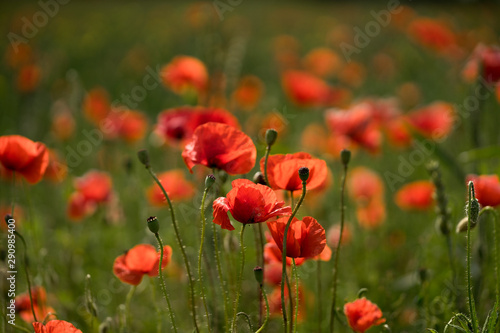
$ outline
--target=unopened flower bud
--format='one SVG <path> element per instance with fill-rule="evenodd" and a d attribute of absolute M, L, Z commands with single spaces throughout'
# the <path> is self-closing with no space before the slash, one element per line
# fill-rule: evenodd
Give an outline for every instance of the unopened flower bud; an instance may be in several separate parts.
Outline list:
<path fill-rule="evenodd" d="M 300 179 L 303 181 L 307 181 L 309 177 L 309 169 L 306 167 L 301 167 L 298 172 L 299 174 Z"/>
<path fill-rule="evenodd" d="M 145 149 L 141 149 L 143 150 L 139 150 L 137 153 L 138 158 L 143 165 L 148 168 L 149 166 L 150 168 L 150 161 L 148 151 Z"/>
<path fill-rule="evenodd" d="M 343 149 L 340 154 L 342 164 L 345 166 L 347 166 L 349 164 L 351 156 L 351 151 L 346 149 Z"/>
<path fill-rule="evenodd" d="M 277 138 L 278 133 L 277 132 L 275 129 L 268 129 L 266 132 L 265 136 L 267 145 L 270 146 L 272 146 L 275 142 Z"/>
<path fill-rule="evenodd" d="M 255 173 L 253 177 L 253 182 L 256 184 L 267 185 L 265 181 L 265 178 L 263 174 L 259 171 Z"/>
<path fill-rule="evenodd" d="M 157 234 L 159 231 L 159 223 L 156 216 L 152 216 L 147 219 L 147 224 L 149 229 L 153 234 Z"/>
<path fill-rule="evenodd" d="M 205 180 L 205 189 L 207 189 L 207 190 L 215 183 L 216 179 L 214 175 L 212 174 L 211 174 L 207 176 Z"/>
<path fill-rule="evenodd" d="M 263 269 L 260 267 L 258 266 L 254 268 L 254 274 L 257 281 L 261 286 L 263 283 Z"/>
<path fill-rule="evenodd" d="M 468 217 L 464 217 L 457 225 L 456 229 L 456 233 L 459 233 L 466 232 L 468 227 Z M 472 220 L 471 222 L 471 231 L 476 225 L 476 223 L 472 223 Z"/>

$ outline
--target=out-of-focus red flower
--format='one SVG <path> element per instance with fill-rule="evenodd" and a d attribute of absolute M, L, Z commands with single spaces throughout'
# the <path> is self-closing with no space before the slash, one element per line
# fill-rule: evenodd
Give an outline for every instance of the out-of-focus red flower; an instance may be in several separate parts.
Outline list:
<path fill-rule="evenodd" d="M 293 102 L 299 106 L 308 107 L 316 107 L 326 105 L 330 97 L 330 88 L 326 82 L 312 75 L 307 72 L 294 70 L 290 70 L 283 73 L 282 80 L 282 85 L 286 94 Z"/>
<path fill-rule="evenodd" d="M 487 46 L 483 44 L 478 44 L 474 50 L 470 59 L 465 66 L 462 74 L 465 80 L 469 82 L 476 80 L 480 70 L 482 67 L 482 72 L 481 74 L 485 81 L 491 84 L 500 81 L 500 47 L 496 46 Z"/>
<path fill-rule="evenodd" d="M 8 170 L 21 174 L 29 183 L 34 184 L 41 180 L 45 172 L 49 162 L 49 154 L 45 145 L 40 142 L 34 142 L 25 137 L 17 135 L 9 135 L 5 136 L 0 136 L 0 163 Z"/>
<path fill-rule="evenodd" d="M 64 111 L 60 111 L 55 114 L 52 119 L 51 131 L 58 140 L 65 141 L 73 136 L 76 124 L 73 116 L 70 111 L 66 110 Z"/>
<path fill-rule="evenodd" d="M 353 199 L 357 201 L 368 201 L 376 197 L 383 196 L 384 190 L 384 186 L 382 180 L 378 174 L 374 171 L 365 167 L 356 167 L 351 171 L 349 176 L 347 179 L 347 187 L 349 196 Z"/>
<path fill-rule="evenodd" d="M 408 31 L 409 35 L 422 45 L 440 53 L 446 53 L 456 48 L 456 37 L 453 31 L 444 23 L 430 18 L 421 17 L 413 20 L 408 27 Z"/>
<path fill-rule="evenodd" d="M 281 154 L 269 156 L 268 161 L 267 169 L 269 184 L 273 189 L 280 189 L 290 191 L 302 190 L 302 182 L 298 174 L 298 170 L 302 167 L 307 167 L 309 170 L 309 179 L 308 177 L 306 188 L 310 190 L 320 187 L 327 181 L 328 171 L 326 162 L 323 160 L 312 158 L 310 154 L 301 152 L 297 153 L 285 155 Z M 260 162 L 261 172 L 265 174 L 265 158 L 262 158 Z"/>
<path fill-rule="evenodd" d="M 407 117 L 409 123 L 420 133 L 426 137 L 433 139 L 437 139 L 445 137 L 450 133 L 453 128 L 454 120 L 454 110 L 451 104 L 443 102 L 436 102 L 410 113 Z"/>
<path fill-rule="evenodd" d="M 31 294 L 33 302 L 33 308 L 38 319 L 45 319 L 49 314 L 55 312 L 53 308 L 46 305 L 46 292 L 44 288 L 36 286 L 31 289 Z M 22 320 L 28 323 L 31 323 L 35 321 L 31 308 L 31 302 L 30 297 L 28 291 L 17 296 L 15 300 L 16 313 L 20 316 Z M 54 318 L 52 315 L 47 318 L 49 320 Z"/>
<path fill-rule="evenodd" d="M 364 204 L 358 204 L 357 207 L 356 214 L 359 224 L 364 228 L 369 229 L 373 229 L 381 225 L 384 221 L 386 217 L 386 209 L 384 199 L 377 197 Z"/>
<path fill-rule="evenodd" d="M 189 199 L 193 197 L 195 193 L 195 188 L 193 184 L 185 179 L 183 170 L 176 169 L 164 172 L 158 175 L 158 178 L 165 189 L 171 200 L 180 201 Z M 162 206 L 166 204 L 166 199 L 163 193 L 157 184 L 153 183 L 147 190 L 147 195 L 150 203 L 155 206 Z"/>
<path fill-rule="evenodd" d="M 19 91 L 24 93 L 28 93 L 33 91 L 37 88 L 41 78 L 41 71 L 40 67 L 34 64 L 29 64 L 22 67 L 19 71 L 17 76 L 16 85 Z"/>
<path fill-rule="evenodd" d="M 135 246 L 124 254 L 117 257 L 114 262 L 113 267 L 113 272 L 122 282 L 137 286 L 142 280 L 143 276 L 147 274 L 148 276 L 153 277 L 159 275 L 159 269 L 160 251 L 153 246 L 148 244 L 140 244 Z M 171 247 L 167 245 L 168 246 L 164 246 L 164 251 L 162 263 L 162 269 L 167 266 L 170 261 L 172 253 Z"/>
<path fill-rule="evenodd" d="M 481 206 L 490 206 L 495 207 L 500 205 L 500 183 L 498 175 L 467 175 L 467 182 L 472 181 L 474 185 L 475 193 L 476 197 L 479 202 Z"/>
<path fill-rule="evenodd" d="M 338 241 L 340 237 L 340 224 L 334 224 L 328 229 L 327 234 L 327 243 L 332 247 L 335 249 L 338 243 Z M 341 242 L 341 246 L 343 246 L 349 244 L 352 238 L 352 236 L 351 229 L 347 223 L 344 225 Z"/>
<path fill-rule="evenodd" d="M 330 77 L 336 73 L 340 69 L 342 62 L 340 56 L 332 50 L 328 48 L 316 48 L 312 50 L 304 57 L 303 62 L 304 67 L 310 72 L 320 77 L 324 77 L 325 78 Z"/>
<path fill-rule="evenodd" d="M 238 129 L 240 128 L 239 122 L 231 113 L 224 109 L 218 108 L 208 108 L 200 107 L 184 106 L 163 111 L 159 114 L 155 131 L 157 134 L 168 142 L 180 143 L 182 144 L 186 140 L 190 140 L 197 127 L 209 122 L 220 123 L 226 124 Z"/>
<path fill-rule="evenodd" d="M 367 330 L 373 326 L 379 325 L 385 322 L 383 315 L 379 307 L 363 297 L 352 302 L 345 304 L 344 308 L 344 312 L 348 320 L 349 326 L 356 332 L 363 333 Z"/>
<path fill-rule="evenodd" d="M 232 96 L 232 97 L 238 108 L 245 110 L 251 110 L 255 108 L 258 104 L 263 96 L 264 90 L 264 84 L 257 76 L 249 75 L 242 78 L 239 82 L 237 87 Z"/>
<path fill-rule="evenodd" d="M 208 77 L 208 73 L 206 67 L 199 59 L 189 56 L 177 56 L 172 59 L 172 61 L 163 67 L 161 71 L 161 77 L 164 85 L 177 94 L 183 94 L 193 90 L 198 93 L 204 92 L 207 87 Z"/>
<path fill-rule="evenodd" d="M 96 203 L 92 201 L 87 200 L 85 196 L 79 192 L 73 192 L 70 196 L 68 200 L 67 210 L 67 214 L 72 220 L 76 221 L 80 220 L 85 217 L 93 214 L 97 207 Z"/>
<path fill-rule="evenodd" d="M 61 158 L 57 152 L 49 148 L 49 163 L 44 175 L 44 179 L 45 178 L 53 182 L 61 182 L 67 177 L 68 168 L 65 162 Z"/>
<path fill-rule="evenodd" d="M 334 134 L 339 135 L 346 136 L 355 143 L 373 153 L 379 152 L 382 141 L 382 136 L 378 126 L 374 121 L 372 108 L 370 105 L 361 103 L 356 105 L 348 110 L 333 109 L 327 110 L 325 115 L 326 121 L 329 127 Z"/>
<path fill-rule="evenodd" d="M 271 317 L 282 317 L 281 304 L 281 290 L 280 286 L 276 286 L 273 290 L 268 297 L 269 309 Z M 301 321 L 305 319 L 306 311 L 306 306 L 307 302 L 305 300 L 305 292 L 303 286 L 299 284 L 299 297 L 300 301 L 297 321 Z M 287 307 L 290 302 L 290 296 L 288 292 L 288 288 L 285 288 L 285 292 L 284 295 L 285 299 L 285 303 Z M 291 286 L 292 290 L 292 300 L 295 310 L 295 286 Z"/>
<path fill-rule="evenodd" d="M 256 148 L 251 139 L 246 134 L 231 126 L 224 124 L 210 122 L 197 127 L 190 142 L 186 146 L 182 154 L 184 160 L 191 173 L 193 167 L 198 164 L 204 165 L 209 168 L 216 168 L 226 171 L 229 175 L 243 174 L 247 173 L 253 168 L 256 158 Z"/>
<path fill-rule="evenodd" d="M 352 87 L 360 87 L 364 83 L 366 76 L 366 69 L 363 64 L 358 62 L 352 61 L 347 64 L 343 66 L 339 74 L 339 78 L 341 82 Z"/>
<path fill-rule="evenodd" d="M 106 125 L 106 130 L 104 131 L 108 139 L 120 138 L 121 139 L 128 143 L 132 143 L 141 140 L 145 134 L 148 126 L 147 117 L 142 112 L 130 110 L 126 110 L 120 111 L 116 110 L 112 110 L 105 119 Z"/>
<path fill-rule="evenodd" d="M 270 188 L 266 186 L 254 183 L 245 179 L 237 179 L 232 182 L 232 190 L 228 192 L 227 197 L 220 197 L 215 200 L 213 204 L 213 222 L 228 230 L 235 230 L 231 224 L 227 213 L 230 212 L 233 218 L 240 223 L 247 224 L 265 222 L 274 217 L 281 215 L 291 215 L 291 208 L 282 201 L 277 200 L 275 192 Z"/>
<path fill-rule="evenodd" d="M 95 170 L 91 170 L 81 177 L 75 179 L 74 183 L 75 189 L 79 192 L 83 194 L 86 200 L 96 202 L 96 203 L 107 202 L 111 196 L 112 186 L 112 182 L 110 177 L 108 173 Z"/>
<path fill-rule="evenodd" d="M 96 87 L 89 91 L 85 97 L 83 104 L 83 109 L 85 117 L 95 124 L 95 125 L 99 126 L 101 121 L 107 117 L 111 110 L 111 104 L 110 106 L 109 96 L 107 92 L 104 88 L 100 87 Z"/>
<path fill-rule="evenodd" d="M 325 230 L 314 218 L 306 216 L 301 221 L 294 217 L 290 225 L 287 237 L 287 241 L 286 256 L 293 258 L 312 258 L 321 254 L 325 247 L 326 241 Z M 275 221 L 267 223 L 268 227 L 275 242 L 281 251 L 283 250 L 283 241 L 285 228 L 289 217 L 282 217 Z"/>
<path fill-rule="evenodd" d="M 433 196 L 435 191 L 435 187 L 433 183 L 429 181 L 416 181 L 405 185 L 399 189 L 395 196 L 395 201 L 399 208 L 406 210 L 426 210 L 433 206 L 434 201 Z"/>
<path fill-rule="evenodd" d="M 325 243 L 325 246 L 322 252 L 318 255 L 312 258 L 312 259 L 317 260 L 326 261 L 326 262 L 330 260 L 331 258 L 332 253 L 332 249 L 327 245 Z"/>
<path fill-rule="evenodd" d="M 33 322 L 33 326 L 35 333 L 82 333 L 82 331 L 78 329 L 72 324 L 66 321 L 60 320 L 52 320 L 45 324 L 38 322 Z"/>
<path fill-rule="evenodd" d="M 398 117 L 398 118 L 391 120 L 385 124 L 384 129 L 389 143 L 396 147 L 405 148 L 411 145 L 412 139 L 409 129 L 407 128 L 407 124 L 403 117 Z"/>
<path fill-rule="evenodd" d="M 272 261 L 268 263 L 265 263 L 264 267 L 264 282 L 270 285 L 275 286 L 279 286 L 281 282 L 282 276 L 282 263 L 278 261 Z"/>

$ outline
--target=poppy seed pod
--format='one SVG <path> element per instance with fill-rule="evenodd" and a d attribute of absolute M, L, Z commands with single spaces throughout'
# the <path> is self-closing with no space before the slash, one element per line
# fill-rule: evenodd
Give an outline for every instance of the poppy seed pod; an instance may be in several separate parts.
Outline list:
<path fill-rule="evenodd" d="M 147 219 L 147 224 L 149 229 L 153 234 L 157 234 L 159 231 L 159 223 L 156 216 L 152 216 Z"/>
<path fill-rule="evenodd" d="M 263 269 L 260 267 L 258 266 L 254 268 L 254 274 L 257 281 L 261 286 L 263 284 L 263 280 L 264 276 L 263 273 Z"/>
<path fill-rule="evenodd" d="M 142 149 L 143 150 L 139 150 L 137 153 L 138 158 L 142 164 L 146 167 L 149 167 L 150 165 L 150 161 L 148 152 L 146 149 Z"/>
<path fill-rule="evenodd" d="M 348 165 L 351 157 L 351 153 L 350 150 L 344 149 L 343 149 L 340 154 L 341 160 L 343 165 L 346 166 Z"/>
<path fill-rule="evenodd" d="M 275 142 L 277 138 L 278 133 L 277 132 L 275 129 L 268 129 L 266 132 L 265 136 L 267 145 L 270 146 L 272 146 Z"/>
<path fill-rule="evenodd" d="M 299 174 L 300 179 L 304 182 L 308 180 L 309 176 L 309 169 L 306 167 L 301 167 L 298 172 Z"/>
<path fill-rule="evenodd" d="M 207 190 L 215 183 L 216 179 L 214 175 L 212 174 L 211 174 L 207 176 L 205 180 L 205 189 L 207 189 Z"/>

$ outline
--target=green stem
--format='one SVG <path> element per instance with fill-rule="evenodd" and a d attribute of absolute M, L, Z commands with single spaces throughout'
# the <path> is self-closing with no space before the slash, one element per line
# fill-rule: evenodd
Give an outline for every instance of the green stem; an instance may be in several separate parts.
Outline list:
<path fill-rule="evenodd" d="M 495 264 L 494 268 L 495 272 L 495 285 L 496 299 L 499 304 L 500 302 L 500 292 L 499 269 L 499 264 L 500 266 L 498 255 L 499 251 L 498 248 L 498 244 L 497 225 L 499 218 L 498 214 L 496 210 L 490 206 L 485 206 L 479 213 L 478 220 L 483 213 L 489 213 L 494 216 L 493 235 L 494 246 L 493 249 L 493 259 Z"/>
<path fill-rule="evenodd" d="M 160 249 L 159 271 L 159 276 L 162 292 L 167 303 L 167 307 L 174 331 L 175 332 L 177 332 L 177 328 L 175 322 L 174 316 L 170 302 L 167 292 L 162 271 L 162 264 L 164 252 L 163 245 L 162 241 L 158 233 L 155 233 L 155 236 L 158 242 Z"/>
<path fill-rule="evenodd" d="M 14 234 L 20 238 L 23 244 L 25 251 L 23 258 L 24 260 L 24 268 L 26 276 L 28 287 L 28 291 L 30 302 L 31 309 L 35 323 L 36 322 L 38 321 L 35 313 L 34 308 L 32 293 L 31 282 L 28 267 L 28 266 L 27 245 L 24 238 L 19 232 L 15 231 L 14 230 Z"/>
<path fill-rule="evenodd" d="M 317 326 L 318 332 L 321 332 L 323 318 L 322 320 L 322 295 L 321 274 L 321 260 L 317 259 L 319 260 L 316 260 L 317 270 L 316 279 L 317 277 L 317 288 L 318 292 L 317 303 L 318 321 Z"/>
<path fill-rule="evenodd" d="M 294 333 L 298 332 L 297 331 L 298 314 L 299 304 L 299 283 L 297 270 L 295 260 L 295 258 L 292 258 L 293 268 L 293 273 L 295 280 L 296 285 L 295 286 L 296 291 L 295 300 L 295 318 Z"/>
<path fill-rule="evenodd" d="M 225 319 L 224 324 L 228 323 L 229 316 L 228 314 L 229 302 L 229 298 L 227 289 L 225 287 L 224 275 L 222 273 L 219 248 L 217 236 L 217 231 L 215 225 L 215 223 L 212 223 L 212 228 L 214 247 L 214 252 L 216 261 L 216 265 L 219 278 L 220 286 L 222 291 L 224 302 L 224 317 Z"/>
<path fill-rule="evenodd" d="M 236 325 L 237 311 L 239 303 L 239 300 L 241 292 L 243 275 L 245 260 L 245 253 L 243 241 L 244 232 L 246 224 L 243 224 L 241 230 L 240 236 L 241 258 L 241 265 L 240 272 L 237 283 L 236 296 L 235 303 L 234 301 L 233 318 L 231 328 L 231 332 L 236 332 Z"/>
<path fill-rule="evenodd" d="M 254 230 L 255 247 L 256 251 L 256 265 L 260 267 L 264 266 L 262 261 L 261 261 L 263 257 L 262 253 L 261 240 L 259 240 L 260 236 L 260 227 L 261 223 L 257 223 Z M 263 301 L 262 294 L 260 290 L 260 287 L 258 287 L 258 291 L 259 317 L 259 325 L 263 324 L 262 323 L 263 310 L 262 307 Z"/>
<path fill-rule="evenodd" d="M 285 302 L 285 297 L 284 290 L 286 278 L 286 251 L 287 239 L 288 231 L 292 221 L 303 201 L 306 194 L 306 181 L 302 181 L 302 193 L 297 204 L 288 220 L 284 231 L 282 251 L 282 270 L 281 293 L 281 303 L 283 316 L 284 330 L 285 333 L 287 332 L 287 320 Z M 290 293 L 288 297 L 293 297 Z"/>
<path fill-rule="evenodd" d="M 130 310 L 130 306 L 131 300 L 136 289 L 136 285 L 132 285 L 126 297 L 125 308 L 125 314 L 126 318 L 125 320 L 130 326 L 131 321 Z"/>
<path fill-rule="evenodd" d="M 290 280 L 288 276 L 288 272 L 285 272 L 285 277 L 286 285 L 289 297 L 289 303 L 290 321 L 289 332 L 292 333 L 293 329 L 294 316 L 293 309 L 293 296 L 291 287 Z"/>
<path fill-rule="evenodd" d="M 469 182 L 469 196 L 467 210 L 468 208 L 468 217 L 467 240 L 467 264 L 466 266 L 468 297 L 469 310 L 471 317 L 473 329 L 473 332 L 478 332 L 478 326 L 477 317 L 474 298 L 472 293 L 471 274 L 471 236 L 470 232 L 471 228 L 471 211 L 472 201 L 474 196 L 474 192 L 472 182 Z"/>
<path fill-rule="evenodd" d="M 336 246 L 333 276 L 332 302 L 330 316 L 330 332 L 334 332 L 335 326 L 336 299 L 337 287 L 338 265 L 339 255 L 342 237 L 343 235 L 345 215 L 345 206 L 344 199 L 348 165 L 347 162 L 344 166 L 342 181 L 341 186 L 340 211 L 341 215 L 340 222 L 340 231 L 338 241 Z"/>
<path fill-rule="evenodd" d="M 265 156 L 264 171 L 264 175 L 266 184 L 270 187 L 271 187 L 268 180 L 268 170 L 267 172 L 268 158 L 270 153 L 271 147 L 269 144 L 266 148 Z"/>
<path fill-rule="evenodd" d="M 157 315 L 157 321 L 158 319 L 157 326 L 157 333 L 161 333 L 162 324 L 162 320 L 161 311 L 159 307 L 158 306 L 156 299 L 156 292 L 153 279 L 148 279 L 150 280 L 150 284 L 152 295 L 152 299 Z"/>
<path fill-rule="evenodd" d="M 205 236 L 206 219 L 205 218 L 205 202 L 209 188 L 205 188 L 202 199 L 201 208 L 201 219 L 202 229 L 200 245 L 198 259 L 198 276 L 200 287 L 201 295 L 206 314 L 208 331 L 211 332 L 210 318 L 206 299 L 205 288 L 203 281 L 202 262 L 203 252 L 203 248 Z"/>
<path fill-rule="evenodd" d="M 177 241 L 183 258 L 187 273 L 189 282 L 190 296 L 191 313 L 196 332 L 200 332 L 199 331 L 196 315 L 196 309 L 194 291 L 193 281 L 190 266 L 180 234 L 177 223 L 173 206 L 167 192 L 153 171 L 152 171 L 150 166 L 146 166 L 146 168 L 150 174 L 162 191 L 168 203 L 170 210 L 172 222 Z"/>
<path fill-rule="evenodd" d="M 260 287 L 262 295 L 265 301 L 266 307 L 266 316 L 262 325 L 256 332 L 257 333 L 263 332 L 263 331 L 267 324 L 269 317 L 270 313 L 269 312 L 269 305 L 268 301 L 267 296 L 264 289 L 262 284 L 261 283 Z"/>

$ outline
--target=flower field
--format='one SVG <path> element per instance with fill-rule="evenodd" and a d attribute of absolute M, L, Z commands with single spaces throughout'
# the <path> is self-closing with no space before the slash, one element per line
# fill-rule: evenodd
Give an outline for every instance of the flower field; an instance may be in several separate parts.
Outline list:
<path fill-rule="evenodd" d="M 0 210 L 2 218 L 0 237 L 1 332 L 69 333 L 88 332 L 394 332 L 500 332 L 499 224 L 500 188 L 500 38 L 499 7 L 491 2 L 435 4 L 397 1 L 332 3 L 325 1 L 210 1 L 164 2 L 40 0 L 4 3 L 0 15 L 0 29 L 5 37 L 0 47 Z"/>

